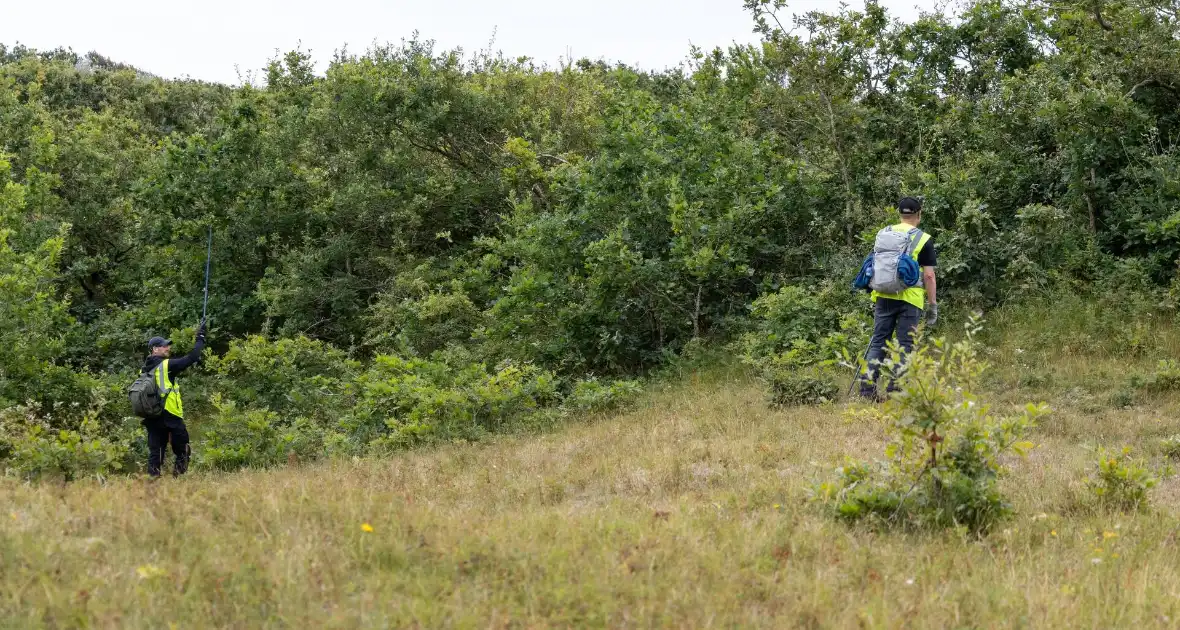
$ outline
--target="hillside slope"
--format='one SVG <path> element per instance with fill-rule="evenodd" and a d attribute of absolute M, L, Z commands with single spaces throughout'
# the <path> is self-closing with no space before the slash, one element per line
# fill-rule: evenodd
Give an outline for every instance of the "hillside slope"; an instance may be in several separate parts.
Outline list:
<path fill-rule="evenodd" d="M 983 540 L 955 534 L 875 533 L 838 524 L 806 500 L 811 481 L 827 476 L 844 456 L 874 457 L 885 441 L 882 427 L 841 413 L 842 407 L 770 411 L 755 385 L 723 377 L 650 394 L 630 413 L 578 423 L 551 435 L 506 437 L 490 442 L 419 451 L 384 460 L 363 460 L 148 483 L 120 477 L 107 484 L 29 485 L 0 480 L 6 508 L 0 531 L 0 623 L 9 627 L 507 627 L 570 626 L 649 627 L 1174 627 L 1180 620 L 1180 494 L 1175 480 L 1163 482 L 1150 512 L 1128 516 L 1083 508 L 1082 487 L 1093 444 L 1140 444 L 1180 428 L 1166 405 L 1115 411 L 1060 410 L 1037 434 L 1039 446 L 1005 483 L 1019 514 Z"/>

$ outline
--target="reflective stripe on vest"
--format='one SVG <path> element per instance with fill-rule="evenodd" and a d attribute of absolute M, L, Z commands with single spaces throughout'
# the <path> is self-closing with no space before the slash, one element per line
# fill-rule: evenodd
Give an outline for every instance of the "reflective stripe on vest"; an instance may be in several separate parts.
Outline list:
<path fill-rule="evenodd" d="M 165 411 L 179 418 L 183 418 L 183 406 L 179 386 L 171 381 L 168 372 L 168 366 L 169 360 L 165 359 L 161 363 L 154 371 L 154 375 L 157 387 L 159 388 L 160 395 L 164 402 L 164 407 Z"/>
<path fill-rule="evenodd" d="M 920 273 L 917 285 L 906 289 L 899 294 L 884 294 L 874 291 L 871 298 L 874 302 L 880 297 L 904 301 L 911 304 L 920 309 L 925 309 L 926 303 L 926 292 L 924 286 L 924 275 Z M 929 234 L 923 232 L 917 244 L 913 249 L 912 254 L 913 259 L 917 262 L 920 252 L 931 238 Z M 895 231 L 908 232 L 916 228 L 905 223 L 900 223 L 889 228 Z"/>

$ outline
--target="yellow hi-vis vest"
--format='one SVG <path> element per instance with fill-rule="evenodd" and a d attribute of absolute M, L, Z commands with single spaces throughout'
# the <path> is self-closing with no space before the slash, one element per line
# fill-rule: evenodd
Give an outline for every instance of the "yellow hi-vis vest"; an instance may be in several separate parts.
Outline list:
<path fill-rule="evenodd" d="M 885 298 L 904 301 L 924 310 L 926 306 L 926 291 L 924 287 L 924 274 L 920 273 L 917 285 L 906 289 L 900 293 L 894 294 L 885 294 L 873 291 L 871 297 L 872 301 L 876 302 L 878 298 Z M 929 234 L 923 232 L 918 244 L 913 248 L 912 255 L 913 259 L 917 261 L 921 250 L 931 238 Z M 915 227 L 905 223 L 900 223 L 890 227 L 893 231 L 908 232 Z"/>
<path fill-rule="evenodd" d="M 183 407 L 179 385 L 172 382 L 168 374 L 168 366 L 169 360 L 165 359 L 161 363 L 154 371 L 155 381 L 164 402 L 164 407 L 165 411 L 178 418 L 183 418 Z"/>

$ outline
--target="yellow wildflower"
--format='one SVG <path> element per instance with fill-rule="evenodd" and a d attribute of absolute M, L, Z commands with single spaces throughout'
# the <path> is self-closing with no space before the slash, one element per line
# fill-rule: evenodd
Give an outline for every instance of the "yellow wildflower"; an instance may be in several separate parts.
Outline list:
<path fill-rule="evenodd" d="M 371 533 L 375 530 L 374 529 L 370 524 L 366 522 L 361 524 L 361 530 L 367 533 Z"/>

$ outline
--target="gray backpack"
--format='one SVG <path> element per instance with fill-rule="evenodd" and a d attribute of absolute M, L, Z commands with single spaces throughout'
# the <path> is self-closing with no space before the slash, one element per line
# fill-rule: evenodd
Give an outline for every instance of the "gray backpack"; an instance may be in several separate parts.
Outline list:
<path fill-rule="evenodd" d="M 138 416 L 144 418 L 156 417 L 162 415 L 164 411 L 165 396 L 162 396 L 154 375 L 162 368 L 158 367 L 154 370 L 141 374 L 128 389 L 129 397 L 133 412 Z"/>
<path fill-rule="evenodd" d="M 916 227 L 904 233 L 890 228 L 886 228 L 877 233 L 874 246 L 872 274 L 869 287 L 873 290 L 883 294 L 892 295 L 902 293 L 905 289 L 921 285 L 921 275 L 919 267 L 913 257 L 914 250 L 922 240 L 923 232 Z"/>

